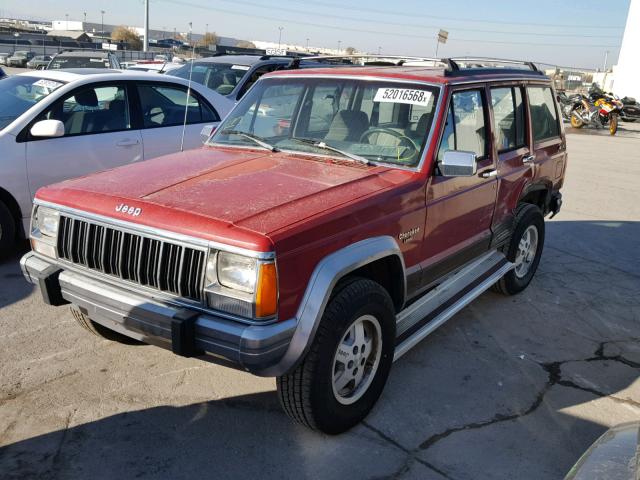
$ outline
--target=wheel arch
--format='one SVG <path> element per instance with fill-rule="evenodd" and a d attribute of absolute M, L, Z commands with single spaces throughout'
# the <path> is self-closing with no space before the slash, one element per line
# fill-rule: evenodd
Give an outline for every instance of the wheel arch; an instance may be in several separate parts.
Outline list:
<path fill-rule="evenodd" d="M 17 236 L 24 236 L 25 233 L 22 224 L 22 213 L 19 205 L 11 193 L 1 187 L 0 188 L 0 202 L 4 204 L 9 210 L 14 220 L 16 231 Z"/>
<path fill-rule="evenodd" d="M 390 236 L 381 236 L 366 239 L 347 246 L 329 255 L 321 260 L 312 273 L 296 315 L 297 326 L 286 353 L 278 364 L 262 374 L 266 376 L 280 376 L 293 369 L 305 355 L 313 340 L 327 304 L 340 281 L 351 275 L 361 276 L 378 282 L 388 291 L 397 310 L 401 309 L 406 297 L 406 276 L 403 255 L 395 239 Z M 389 273 L 394 276 L 388 279 Z"/>
<path fill-rule="evenodd" d="M 551 200 L 551 195 L 553 187 L 551 181 L 542 179 L 535 182 L 530 183 L 525 186 L 520 194 L 517 204 L 513 206 L 515 210 L 519 204 L 526 203 L 535 205 L 539 207 L 545 216 L 549 212 L 549 208 Z"/>

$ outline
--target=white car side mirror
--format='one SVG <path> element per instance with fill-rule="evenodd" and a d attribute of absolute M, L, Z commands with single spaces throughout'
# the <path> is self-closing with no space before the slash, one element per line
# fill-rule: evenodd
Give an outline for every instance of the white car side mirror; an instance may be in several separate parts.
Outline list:
<path fill-rule="evenodd" d="M 64 136 L 65 132 L 65 128 L 63 123 L 58 120 L 43 120 L 34 124 L 31 129 L 30 132 L 33 137 L 50 138 L 55 138 Z"/>

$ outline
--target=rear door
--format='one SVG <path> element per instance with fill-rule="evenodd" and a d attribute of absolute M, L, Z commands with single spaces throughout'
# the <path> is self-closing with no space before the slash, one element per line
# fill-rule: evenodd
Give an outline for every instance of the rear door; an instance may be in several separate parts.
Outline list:
<path fill-rule="evenodd" d="M 61 120 L 65 126 L 65 136 L 57 138 L 37 139 L 26 134 L 26 156 L 30 190 L 32 195 L 41 187 L 67 179 L 139 161 L 143 158 L 141 132 L 132 127 L 130 101 L 124 84 L 107 82 L 79 87 L 55 103 L 41 114 L 35 121 L 47 119 Z"/>
<path fill-rule="evenodd" d="M 423 250 L 423 284 L 428 285 L 446 273 L 472 259 L 488 249 L 491 237 L 491 226 L 496 198 L 496 163 L 492 148 L 491 127 L 487 102 L 487 92 L 484 86 L 459 88 L 453 91 L 449 101 L 447 117 L 437 156 L 438 163 L 447 150 L 475 152 L 477 159 L 478 172 L 475 176 L 457 177 L 442 176 L 437 168 L 427 187 L 427 213 L 425 239 Z"/>
<path fill-rule="evenodd" d="M 491 109 L 494 128 L 494 138 L 496 153 L 498 157 L 498 197 L 492 229 L 494 233 L 494 243 L 500 243 L 507 238 L 511 231 L 513 217 L 512 206 L 516 204 L 525 184 L 529 183 L 533 175 L 533 166 L 535 158 L 532 148 L 526 102 L 526 96 L 524 84 L 518 83 L 506 83 L 490 87 Z"/>
<path fill-rule="evenodd" d="M 186 114 L 186 126 L 184 130 L 184 151 L 200 147 L 203 141 L 201 133 L 205 125 L 217 126 L 220 121 L 220 115 L 209 102 L 192 89 L 189 95 L 186 86 L 168 83 L 142 83 L 136 82 L 137 106 L 137 113 L 142 130 L 142 135 L 144 146 L 144 158 L 149 159 L 180 151 L 182 140 L 183 127 Z"/>

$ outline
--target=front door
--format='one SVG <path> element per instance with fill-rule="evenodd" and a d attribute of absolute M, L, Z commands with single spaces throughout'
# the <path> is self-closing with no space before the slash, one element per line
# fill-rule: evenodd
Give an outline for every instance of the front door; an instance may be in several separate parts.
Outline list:
<path fill-rule="evenodd" d="M 477 157 L 477 175 L 461 177 L 448 177 L 441 175 L 437 167 L 427 187 L 427 214 L 423 255 L 423 285 L 427 286 L 445 274 L 472 259 L 488 249 L 491 241 L 491 224 L 495 206 L 497 185 L 496 166 L 490 135 L 491 128 L 487 109 L 487 93 L 484 87 L 453 90 L 449 103 L 445 126 L 436 160 L 441 162 L 446 151 L 462 151 L 475 153 Z"/>
<path fill-rule="evenodd" d="M 27 170 L 30 190 L 33 196 L 40 187 L 72 178 L 142 160 L 143 156 L 141 134 L 139 130 L 132 130 L 128 97 L 124 86 L 119 84 L 101 84 L 80 87 L 53 105 L 36 119 L 61 120 L 66 128 L 64 137 L 40 139 L 28 136 L 26 147 Z"/>

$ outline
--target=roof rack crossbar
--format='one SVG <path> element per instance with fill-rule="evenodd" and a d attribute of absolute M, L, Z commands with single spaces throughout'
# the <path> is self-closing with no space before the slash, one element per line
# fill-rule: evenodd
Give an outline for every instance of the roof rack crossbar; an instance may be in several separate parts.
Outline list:
<path fill-rule="evenodd" d="M 489 63 L 496 63 L 508 65 L 520 65 L 527 66 L 531 70 L 535 72 L 539 71 L 537 67 L 533 62 L 529 61 L 506 59 L 486 57 L 455 57 L 447 59 L 450 61 L 456 63 L 454 64 L 469 62 L 480 63 L 484 62 Z"/>

